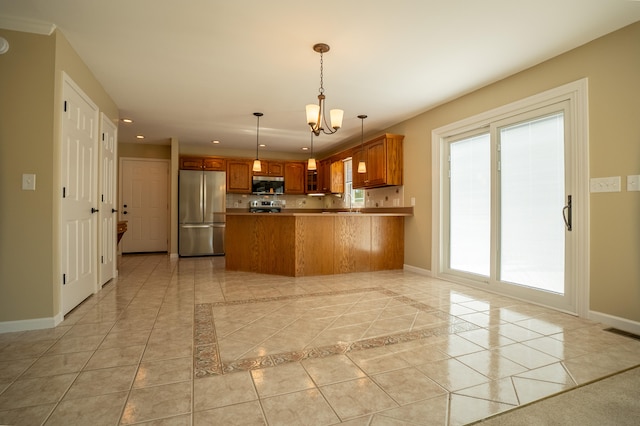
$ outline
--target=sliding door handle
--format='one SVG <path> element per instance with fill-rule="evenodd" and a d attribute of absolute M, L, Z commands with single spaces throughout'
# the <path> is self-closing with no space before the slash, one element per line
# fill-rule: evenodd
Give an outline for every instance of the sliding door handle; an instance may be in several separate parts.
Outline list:
<path fill-rule="evenodd" d="M 563 207 L 563 211 L 562 212 L 564 221 L 568 231 L 572 231 L 572 196 L 568 195 L 567 201 L 567 205 Z"/>

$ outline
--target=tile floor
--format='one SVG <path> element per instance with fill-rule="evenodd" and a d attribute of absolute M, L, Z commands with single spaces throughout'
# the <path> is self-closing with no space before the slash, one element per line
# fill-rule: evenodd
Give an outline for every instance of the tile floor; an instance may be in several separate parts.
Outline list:
<path fill-rule="evenodd" d="M 320 277 L 293 278 L 224 271 L 224 257 L 170 259 L 165 255 L 139 255 L 122 257 L 119 277 L 78 307 L 55 329 L 0 334 L 0 424 L 33 425 L 104 425 L 131 424 L 178 425 L 330 425 L 340 423 L 355 425 L 465 425 L 639 365 L 640 341 L 603 331 L 601 325 L 512 299 L 402 271 L 391 271 Z"/>

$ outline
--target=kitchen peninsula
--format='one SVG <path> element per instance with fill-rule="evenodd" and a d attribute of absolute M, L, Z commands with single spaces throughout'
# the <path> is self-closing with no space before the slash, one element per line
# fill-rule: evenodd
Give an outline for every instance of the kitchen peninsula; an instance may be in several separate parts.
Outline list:
<path fill-rule="evenodd" d="M 413 215 L 412 208 L 383 209 L 364 209 L 360 212 L 304 212 L 264 214 L 258 213 L 227 213 L 227 235 L 234 236 L 226 240 L 226 269 L 289 276 L 309 276 L 398 269 L 402 269 L 404 261 L 404 217 Z"/>

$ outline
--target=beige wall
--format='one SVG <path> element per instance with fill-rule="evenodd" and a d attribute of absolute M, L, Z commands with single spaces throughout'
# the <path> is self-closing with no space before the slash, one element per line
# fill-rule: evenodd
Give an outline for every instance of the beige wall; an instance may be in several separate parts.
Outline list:
<path fill-rule="evenodd" d="M 0 29 L 0 35 L 10 42 L 10 50 L 0 57 L 0 321 L 48 317 L 54 315 L 52 278 L 53 268 L 53 230 L 51 213 L 53 209 L 53 171 L 54 139 L 53 124 L 55 48 L 55 38 Z M 36 173 L 36 191 L 21 191 L 21 177 L 23 173 Z"/>
<path fill-rule="evenodd" d="M 118 111 L 116 106 L 60 32 L 56 31 L 51 36 L 37 35 L 0 29 L 0 35 L 10 42 L 10 50 L 0 57 L 0 157 L 0 322 L 54 317 L 59 314 L 61 279 L 58 234 L 58 216 L 60 197 L 59 167 L 60 163 L 60 116 L 63 70 L 73 79 L 110 119 L 117 123 Z M 21 177 L 23 173 L 36 173 L 36 191 L 21 191 Z"/>
<path fill-rule="evenodd" d="M 167 145 L 138 144 L 132 143 L 120 143 L 118 146 L 118 157 L 141 158 L 170 159 L 171 157 L 171 146 Z"/>
<path fill-rule="evenodd" d="M 436 128 L 585 77 L 589 79 L 589 133 L 590 177 L 622 176 L 623 191 L 618 193 L 597 193 L 590 196 L 590 309 L 599 312 L 634 321 L 640 321 L 640 192 L 626 192 L 626 176 L 640 173 L 640 36 L 640 23 L 636 23 L 532 68 L 493 84 L 387 129 L 388 132 L 404 134 L 405 184 L 405 201 L 416 196 L 415 216 L 405 224 L 405 261 L 408 265 L 431 270 L 431 131 Z"/>

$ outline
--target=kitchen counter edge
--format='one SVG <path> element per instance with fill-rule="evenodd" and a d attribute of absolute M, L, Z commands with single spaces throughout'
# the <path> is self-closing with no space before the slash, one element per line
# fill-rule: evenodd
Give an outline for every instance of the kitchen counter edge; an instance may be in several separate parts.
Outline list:
<path fill-rule="evenodd" d="M 245 209 L 227 209 L 226 214 L 229 215 L 241 216 L 246 215 L 262 215 L 267 214 L 273 216 L 404 216 L 406 217 L 413 216 L 413 207 L 404 207 L 402 208 L 368 208 L 356 210 L 351 212 L 343 210 L 322 210 L 300 209 L 285 209 L 281 212 L 277 213 L 255 213 L 249 212 Z"/>

